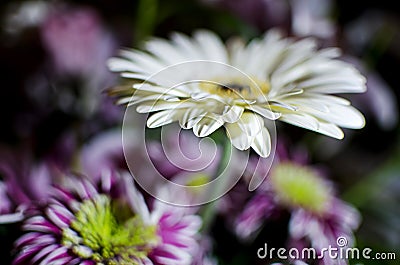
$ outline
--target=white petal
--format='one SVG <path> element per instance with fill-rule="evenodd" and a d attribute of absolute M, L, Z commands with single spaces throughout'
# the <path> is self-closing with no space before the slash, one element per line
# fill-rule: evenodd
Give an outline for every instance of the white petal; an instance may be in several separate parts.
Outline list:
<path fill-rule="evenodd" d="M 311 130 L 316 131 L 319 129 L 319 122 L 313 117 L 306 114 L 288 113 L 283 113 L 279 120 L 281 120 L 294 125 Z"/>
<path fill-rule="evenodd" d="M 133 79 L 146 80 L 151 75 L 147 74 L 139 73 L 125 72 L 121 72 L 121 77 Z"/>
<path fill-rule="evenodd" d="M 242 131 L 242 130 L 237 123 L 227 123 L 225 127 L 227 132 L 227 134 L 230 139 L 233 146 L 240 150 L 247 150 L 250 146 L 252 142 L 252 138 Z"/>
<path fill-rule="evenodd" d="M 185 110 L 165 110 L 153 114 L 148 118 L 147 122 L 147 126 L 150 128 L 154 128 L 166 125 L 173 122 L 178 120 L 180 115 L 184 115 L 183 114 Z"/>
<path fill-rule="evenodd" d="M 204 59 L 220 62 L 225 63 L 227 62 L 227 54 L 226 49 L 224 45 L 217 35 L 209 31 L 203 30 L 198 30 L 194 35 L 195 38 L 199 44 L 199 46 L 203 47 L 203 50 L 205 57 Z"/>
<path fill-rule="evenodd" d="M 323 57 L 332 59 L 335 58 L 336 58 L 342 55 L 342 51 L 338 48 L 334 47 L 328 47 L 330 48 L 326 48 L 319 51 L 318 54 Z"/>
<path fill-rule="evenodd" d="M 326 101 L 316 100 L 311 99 L 313 98 L 307 98 L 304 94 L 303 96 L 295 97 L 291 97 L 283 99 L 281 100 L 283 101 L 289 105 L 294 106 L 299 110 L 299 109 L 312 111 L 313 110 L 321 112 L 328 112 L 329 110 L 328 105 L 327 107 Z"/>
<path fill-rule="evenodd" d="M 150 223 L 150 215 L 149 210 L 143 197 L 141 193 L 136 189 L 135 184 L 133 180 L 133 177 L 127 173 L 124 173 L 122 177 L 125 184 L 126 193 L 128 198 L 128 202 L 129 202 L 131 206 L 135 211 L 142 219 L 146 223 Z"/>
<path fill-rule="evenodd" d="M 320 123 L 319 125 L 319 129 L 316 131 L 318 132 L 331 137 L 338 139 L 342 139 L 344 138 L 344 134 L 342 130 L 337 126 L 333 124 L 329 123 Z"/>
<path fill-rule="evenodd" d="M 326 113 L 318 112 L 312 113 L 317 117 L 324 120 L 346 128 L 357 129 L 363 128 L 365 125 L 365 121 L 364 117 L 358 110 L 351 106 L 335 105 L 331 105 L 333 106 L 329 106 L 329 111 Z"/>
<path fill-rule="evenodd" d="M 352 68 L 344 64 L 342 64 L 337 67 L 334 67 L 326 73 L 315 74 L 315 76 L 302 82 L 298 83 L 298 86 L 309 92 L 318 93 L 330 94 L 341 93 L 360 93 L 366 91 L 365 78 L 359 74 L 359 72 Z"/>
<path fill-rule="evenodd" d="M 196 136 L 200 137 L 204 137 L 209 135 L 219 128 L 224 124 L 222 120 L 213 115 L 207 115 L 202 118 L 193 126 L 193 130 Z"/>
<path fill-rule="evenodd" d="M 225 122 L 232 123 L 238 121 L 238 120 L 241 116 L 243 114 L 244 108 L 239 106 L 234 105 L 232 106 L 227 106 L 227 107 L 222 116 L 222 117 Z"/>
<path fill-rule="evenodd" d="M 256 153 L 262 157 L 267 157 L 270 155 L 271 147 L 271 140 L 270 135 L 267 129 L 264 127 L 254 139 L 252 145 L 251 143 L 251 147 L 255 150 Z"/>
<path fill-rule="evenodd" d="M 300 64 L 306 60 L 308 60 L 312 54 L 313 50 L 315 49 L 316 43 L 313 39 L 307 38 L 309 39 L 304 39 L 300 41 L 296 42 L 289 46 L 286 52 L 287 54 L 285 60 L 283 60 L 279 67 L 276 70 L 277 73 L 281 73 L 293 68 L 297 65 Z"/>
<path fill-rule="evenodd" d="M 278 119 L 281 115 L 280 113 L 276 113 L 270 110 L 269 106 L 262 106 L 254 105 L 250 105 L 249 109 L 259 114 L 268 119 L 273 120 L 274 120 Z"/>
<path fill-rule="evenodd" d="M 155 38 L 146 43 L 146 44 L 145 48 L 155 56 L 161 60 L 166 64 L 171 65 L 179 63 L 185 61 L 186 59 L 183 53 L 175 46 L 171 45 L 171 43 L 167 42 L 162 39 Z"/>
<path fill-rule="evenodd" d="M 171 95 L 179 97 L 187 97 L 190 95 L 183 90 L 177 87 L 169 88 L 158 86 L 151 85 L 147 84 L 136 84 L 132 86 L 139 91 L 145 91 L 159 94 L 164 95 Z"/>
<path fill-rule="evenodd" d="M 350 101 L 344 98 L 339 97 L 337 96 L 322 94 L 307 94 L 307 97 L 311 97 L 313 99 L 324 101 L 326 101 L 337 104 L 346 105 L 350 105 L 351 103 Z"/>
<path fill-rule="evenodd" d="M 192 108 L 187 110 L 186 110 L 184 114 L 179 118 L 179 123 L 182 128 L 187 129 L 191 129 L 207 112 L 204 110 L 200 108 Z"/>
<path fill-rule="evenodd" d="M 18 222 L 24 219 L 24 215 L 20 212 L 16 213 L 8 214 L 4 214 L 0 215 L 0 224 L 9 223 L 13 223 Z"/>
<path fill-rule="evenodd" d="M 237 123 L 238 125 L 245 134 L 251 137 L 253 137 L 259 133 L 262 129 L 264 127 L 264 123 L 263 119 L 260 115 L 252 113 L 253 112 L 244 112 Z"/>
<path fill-rule="evenodd" d="M 137 105 L 137 104 L 147 102 L 146 104 L 150 104 L 150 102 L 155 102 L 158 100 L 165 100 L 166 96 L 164 96 L 157 94 L 152 94 L 147 96 L 141 95 L 135 95 L 137 94 L 136 92 L 134 96 L 130 97 L 123 98 L 119 101 L 117 102 L 124 104 L 128 103 L 128 106 Z"/>
<path fill-rule="evenodd" d="M 139 113 L 145 113 L 158 111 L 165 110 L 171 110 L 187 108 L 196 106 L 195 105 L 195 103 L 186 101 L 173 102 L 161 101 L 148 101 L 150 102 L 145 102 L 139 105 L 135 110 Z"/>
<path fill-rule="evenodd" d="M 107 62 L 108 67 L 111 71 L 120 72 L 128 71 L 131 72 L 137 72 L 138 69 L 141 69 L 130 61 L 125 59 L 119 58 L 110 58 Z"/>
<path fill-rule="evenodd" d="M 189 37 L 180 33 L 173 33 L 172 35 L 172 39 L 179 49 L 185 56 L 188 61 L 195 60 L 199 60 L 204 59 L 202 53 L 201 49 L 199 48 L 197 43 L 193 42 Z"/>
<path fill-rule="evenodd" d="M 131 61 L 132 64 L 138 66 L 139 70 L 134 72 L 145 73 L 148 75 L 150 75 L 158 72 L 166 67 L 167 65 L 161 61 L 147 53 L 141 51 L 135 50 L 122 50 L 120 53 L 122 57 L 126 58 Z"/>

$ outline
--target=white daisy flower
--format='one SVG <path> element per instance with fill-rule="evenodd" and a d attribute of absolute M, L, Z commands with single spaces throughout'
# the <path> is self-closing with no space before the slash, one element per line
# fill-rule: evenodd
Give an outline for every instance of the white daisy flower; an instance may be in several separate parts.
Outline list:
<path fill-rule="evenodd" d="M 147 127 L 154 128 L 178 121 L 183 129 L 193 129 L 195 135 L 199 137 L 208 136 L 223 125 L 233 146 L 241 150 L 252 148 L 262 157 L 267 157 L 271 149 L 270 134 L 265 125 L 263 120 L 279 120 L 324 134 L 341 140 L 345 136 L 339 127 L 358 129 L 363 127 L 365 123 L 363 115 L 351 105 L 349 101 L 330 94 L 341 93 L 359 93 L 365 91 L 365 78 L 349 64 L 337 59 L 341 52 L 335 48 L 317 50 L 316 43 L 311 39 L 296 40 L 281 37 L 276 31 L 269 31 L 262 38 L 253 40 L 247 46 L 239 39 L 233 40 L 226 47 L 214 33 L 202 30 L 195 32 L 193 38 L 177 33 L 172 34 L 171 40 L 153 38 L 143 45 L 145 51 L 133 50 L 124 50 L 120 52 L 121 58 L 113 58 L 109 60 L 109 67 L 112 71 L 121 72 L 121 76 L 133 82 L 112 89 L 114 94 L 121 96 L 119 103 L 136 104 L 138 113 L 154 113 L 147 119 Z"/>

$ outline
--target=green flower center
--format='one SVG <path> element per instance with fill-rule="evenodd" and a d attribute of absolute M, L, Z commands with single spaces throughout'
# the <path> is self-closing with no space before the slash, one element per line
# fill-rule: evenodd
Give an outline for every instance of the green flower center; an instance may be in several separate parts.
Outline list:
<path fill-rule="evenodd" d="M 75 214 L 76 219 L 70 223 L 70 227 L 63 230 L 62 237 L 62 244 L 70 248 L 74 254 L 84 259 L 89 259 L 94 261 L 98 264 L 105 264 L 109 265 L 120 264 L 139 264 L 138 260 L 146 257 L 158 240 L 155 226 L 145 224 L 140 217 L 132 214 L 126 204 L 112 202 L 110 198 L 105 195 L 100 195 L 95 198 L 86 200 L 81 203 L 78 210 Z"/>
<path fill-rule="evenodd" d="M 278 165 L 273 169 L 271 176 L 271 181 L 273 188 L 277 195 L 279 200 L 284 204 L 290 207 L 300 207 L 315 213 L 320 214 L 324 213 L 331 198 L 332 198 L 331 189 L 328 184 L 324 181 L 310 169 L 296 164 L 286 162 Z"/>

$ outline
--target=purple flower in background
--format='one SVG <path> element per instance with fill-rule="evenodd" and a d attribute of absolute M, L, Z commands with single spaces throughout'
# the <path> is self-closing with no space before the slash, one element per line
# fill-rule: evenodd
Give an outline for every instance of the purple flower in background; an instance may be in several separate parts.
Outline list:
<path fill-rule="evenodd" d="M 201 225 L 201 220 L 199 216 L 189 213 L 186 208 L 168 205 L 155 199 L 152 213 L 151 213 L 153 220 L 157 225 L 157 235 L 161 242 L 153 249 L 149 255 L 154 264 L 167 265 L 180 265 L 191 264 L 193 258 L 199 250 L 199 248 L 196 235 Z"/>
<path fill-rule="evenodd" d="M 0 181 L 0 215 L 10 213 L 12 210 L 12 203 L 10 198 L 9 198 L 7 193 L 8 193 L 6 184 L 2 181 Z"/>
<path fill-rule="evenodd" d="M 102 26 L 101 21 L 96 11 L 89 8 L 75 8 L 55 5 L 50 10 L 44 21 L 41 29 L 43 44 L 51 57 L 54 66 L 59 74 L 80 75 L 86 76 L 91 75 L 101 76 L 109 71 L 106 71 L 105 62 L 109 55 L 112 54 L 114 45 L 111 37 Z"/>
<path fill-rule="evenodd" d="M 335 37 L 336 31 L 335 25 L 333 21 L 329 17 L 332 10 L 333 3 L 332 0 L 290 0 L 290 4 L 292 12 L 292 33 L 295 35 L 300 37 L 313 36 L 317 37 L 321 39 L 331 40 Z"/>
<path fill-rule="evenodd" d="M 212 257 L 211 257 L 209 253 L 212 249 L 212 245 L 211 238 L 207 237 L 208 236 L 203 236 L 199 244 L 199 248 L 193 260 L 192 265 L 216 265 L 218 264 L 216 260 Z"/>
<path fill-rule="evenodd" d="M 291 216 L 289 226 L 289 232 L 291 244 L 306 247 L 310 244 L 319 253 L 325 248 L 332 246 L 337 246 L 337 240 L 341 237 L 345 237 L 349 247 L 353 245 L 354 241 L 353 231 L 358 228 L 360 221 L 360 215 L 356 209 L 340 200 L 335 196 L 332 184 L 325 179 L 315 170 L 310 167 L 300 165 L 290 162 L 284 162 L 275 166 L 270 174 L 269 183 L 277 201 L 280 205 L 291 211 Z M 323 258 L 324 264 L 346 264 L 342 260 L 338 263 L 326 254 Z"/>
<path fill-rule="evenodd" d="M 243 180 L 221 199 L 222 201 L 219 212 L 227 216 L 227 220 L 234 220 L 231 225 L 237 236 L 243 240 L 248 240 L 253 238 L 265 223 L 266 220 L 274 219 L 282 211 L 282 207 L 278 204 L 276 196 L 271 188 L 268 177 L 271 166 L 271 162 L 268 158 L 264 158 L 256 156 L 252 156 L 249 160 L 248 164 L 243 176 Z M 290 153 L 287 147 L 288 145 L 283 138 L 280 138 L 277 144 L 275 156 L 272 162 L 272 167 L 286 161 L 292 161 L 302 165 L 308 163 L 308 153 L 300 146 L 291 148 Z M 249 192 L 247 186 L 251 178 L 264 179 L 261 185 L 252 193 Z M 237 205 L 244 205 L 243 208 L 237 207 Z"/>
<path fill-rule="evenodd" d="M 101 112 L 102 120 L 109 121 L 117 120 L 119 112 L 101 92 L 111 84 L 115 77 L 108 70 L 105 63 L 108 58 L 114 54 L 116 45 L 113 35 L 106 30 L 99 15 L 95 10 L 88 7 L 76 6 L 59 3 L 55 3 L 46 5 L 46 11 L 43 15 L 39 30 L 44 49 L 48 56 L 46 68 L 32 76 L 28 82 L 27 92 L 33 100 L 37 101 L 38 105 L 47 109 L 50 105 L 69 113 L 78 114 L 83 117 L 88 117 L 97 111 Z"/>
<path fill-rule="evenodd" d="M 261 228 L 265 221 L 269 219 L 274 213 L 278 205 L 271 194 L 256 194 L 247 202 L 243 211 L 237 218 L 235 221 L 235 232 L 240 238 L 245 239 L 250 238 L 253 233 Z"/>
<path fill-rule="evenodd" d="M 183 208 L 171 207 L 163 207 L 162 203 L 156 202 L 151 213 L 139 191 L 135 189 L 131 177 L 127 175 L 103 174 L 100 181 L 96 184 L 87 179 L 75 177 L 66 178 L 63 186 L 51 188 L 52 196 L 50 202 L 46 207 L 40 208 L 25 220 L 22 227 L 25 233 L 14 243 L 19 251 L 13 264 L 149 264 L 160 265 L 165 264 L 190 265 L 192 258 L 191 251 L 196 250 L 198 245 L 195 236 L 201 224 L 200 218 L 195 215 L 188 215 Z"/>
<path fill-rule="evenodd" d="M 289 223 L 289 245 L 300 250 L 311 245 L 319 252 L 324 248 L 331 246 L 336 247 L 338 238 L 345 237 L 350 248 L 354 243 L 353 231 L 357 229 L 360 223 L 360 216 L 357 209 L 337 198 L 332 183 L 323 177 L 322 170 L 311 167 L 306 164 L 307 159 L 304 151 L 288 153 L 286 148 L 280 144 L 277 150 L 277 157 L 269 173 L 265 161 L 250 160 L 247 175 L 267 176 L 263 183 L 245 203 L 242 212 L 235 216 L 234 230 L 239 238 L 247 240 L 253 238 L 266 222 L 267 220 L 276 219 L 281 211 L 289 211 L 291 216 Z M 322 264 L 337 264 L 326 255 Z M 348 264 L 341 260 L 339 264 Z"/>
<path fill-rule="evenodd" d="M 80 163 L 81 171 L 92 178 L 97 179 L 104 173 L 123 169 L 125 170 L 127 169 L 123 152 L 122 137 L 122 132 L 119 130 L 112 130 L 108 131 L 102 132 L 95 136 L 86 143 L 83 147 L 80 153 Z M 134 148 L 134 142 L 132 142 L 132 148 Z"/>
<path fill-rule="evenodd" d="M 334 4 L 332 0 L 291 0 L 287 1 L 275 0 L 238 0 L 234 1 L 224 0 L 202 0 L 204 3 L 221 8 L 221 9 L 228 10 L 243 20 L 248 22 L 262 31 L 275 27 L 283 29 L 298 37 L 306 37 L 313 36 L 326 41 L 331 45 L 336 35 L 336 29 L 334 21 L 330 17 Z"/>
<path fill-rule="evenodd" d="M 39 163 L 34 163 L 31 157 L 26 153 L 14 153 L 3 149 L 1 152 L 0 173 L 0 177 L 4 180 L 0 182 L 0 196 L 4 198 L 0 204 L 1 214 L 9 214 L 22 211 L 33 203 L 39 203 L 46 202 L 49 196 L 49 187 L 55 182 L 58 177 L 53 166 L 49 163 L 43 161 Z M 6 215 L 3 218 L 6 223 L 7 221 Z"/>
<path fill-rule="evenodd" d="M 349 56 L 345 57 L 345 59 L 354 65 L 366 78 L 367 92 L 361 95 L 351 95 L 352 100 L 363 112 L 371 115 L 377 122 L 380 127 L 387 130 L 393 129 L 398 124 L 398 106 L 395 94 L 379 73 L 370 69 L 360 60 L 355 57 Z"/>
<path fill-rule="evenodd" d="M 321 253 L 322 249 L 330 246 L 335 247 L 340 247 L 344 248 L 353 246 L 355 242 L 354 241 L 353 231 L 358 228 L 360 221 L 360 215 L 356 209 L 350 205 L 338 199 L 334 199 L 323 215 L 318 215 L 312 212 L 302 209 L 298 209 L 292 212 L 292 214 L 289 226 L 289 230 L 292 242 L 290 243 L 293 245 L 303 245 L 307 246 L 309 242 L 313 248 L 315 248 L 318 253 Z M 323 258 L 323 264 L 327 265 L 342 264 L 348 264 L 346 261 L 342 260 L 337 261 L 333 260 L 326 254 Z M 340 239 L 345 240 L 345 245 L 337 245 Z"/>

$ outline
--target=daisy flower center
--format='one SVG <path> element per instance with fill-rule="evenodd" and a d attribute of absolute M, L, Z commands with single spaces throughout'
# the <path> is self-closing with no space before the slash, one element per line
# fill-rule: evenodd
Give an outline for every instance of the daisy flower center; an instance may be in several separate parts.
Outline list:
<path fill-rule="evenodd" d="M 270 85 L 266 82 L 260 80 L 256 78 L 246 79 L 238 77 L 226 78 L 217 77 L 212 79 L 212 81 L 205 81 L 200 83 L 200 88 L 204 91 L 208 93 L 217 95 L 223 97 L 229 97 L 233 99 L 251 99 L 255 100 L 261 96 L 265 96 L 270 90 Z"/>
<path fill-rule="evenodd" d="M 300 207 L 317 214 L 322 214 L 325 210 L 331 198 L 331 189 L 326 182 L 325 182 L 310 169 L 296 164 L 286 162 L 278 165 L 272 170 L 271 179 L 272 186 L 278 197 L 281 203 L 291 207 Z"/>
<path fill-rule="evenodd" d="M 132 216 L 128 206 L 121 203 L 113 203 L 110 198 L 105 195 L 100 195 L 93 199 L 88 199 L 82 202 L 75 214 L 75 220 L 73 220 L 68 228 L 64 228 L 62 234 L 62 244 L 71 249 L 74 254 L 84 259 L 89 259 L 94 261 L 98 264 L 105 264 L 109 265 L 118 264 L 139 264 L 139 258 L 145 258 L 152 248 L 157 242 L 156 228 L 151 225 L 146 225 L 139 216 Z"/>

